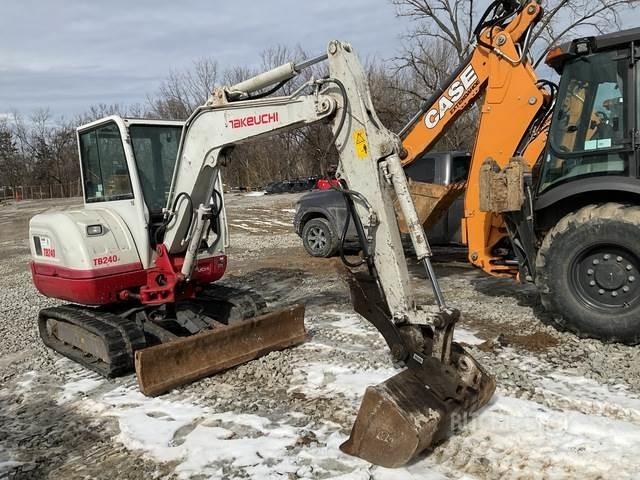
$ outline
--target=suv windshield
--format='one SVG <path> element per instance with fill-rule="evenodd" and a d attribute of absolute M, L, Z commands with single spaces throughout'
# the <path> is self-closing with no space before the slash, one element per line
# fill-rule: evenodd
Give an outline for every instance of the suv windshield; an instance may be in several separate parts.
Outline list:
<path fill-rule="evenodd" d="M 178 150 L 182 130 L 182 126 L 156 125 L 134 125 L 129 126 L 130 135 L 137 167 L 145 202 L 148 208 L 153 212 L 161 211 L 166 204 Z"/>
<path fill-rule="evenodd" d="M 573 177 L 586 175 L 621 174 L 626 170 L 625 156 L 619 152 L 624 148 L 626 131 L 625 119 L 627 106 L 624 101 L 625 82 L 629 59 L 619 59 L 618 51 L 609 51 L 582 56 L 568 62 L 564 67 L 549 137 L 549 147 L 543 168 L 540 186 L 541 191 L 552 185 Z"/>

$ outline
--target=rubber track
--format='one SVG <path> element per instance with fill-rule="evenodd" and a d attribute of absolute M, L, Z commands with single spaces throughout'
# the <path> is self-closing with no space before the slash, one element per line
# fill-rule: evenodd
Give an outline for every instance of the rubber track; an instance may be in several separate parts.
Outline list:
<path fill-rule="evenodd" d="M 108 378 L 125 375 L 133 371 L 133 353 L 135 349 L 144 347 L 144 338 L 138 325 L 131 321 L 106 312 L 102 312 L 74 305 L 66 305 L 44 309 L 40 311 L 38 323 L 40 335 L 45 345 L 74 361 Z M 84 329 L 100 338 L 104 342 L 109 357 L 111 361 L 108 363 L 90 354 L 63 342 L 48 333 L 46 325 L 47 319 L 53 319 L 75 325 Z"/>
<path fill-rule="evenodd" d="M 265 313 L 267 309 L 267 304 L 263 297 L 251 289 L 245 288 L 239 288 L 221 285 L 208 285 L 202 292 L 197 299 L 201 300 L 205 300 L 209 299 L 213 301 L 220 301 L 230 303 L 236 308 L 241 319 L 248 319 Z"/>

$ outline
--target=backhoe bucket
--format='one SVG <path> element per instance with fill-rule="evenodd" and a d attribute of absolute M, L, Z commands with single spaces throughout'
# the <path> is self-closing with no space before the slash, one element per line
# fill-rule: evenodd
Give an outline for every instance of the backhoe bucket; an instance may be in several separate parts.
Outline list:
<path fill-rule="evenodd" d="M 419 219 L 426 231 L 436 224 L 457 198 L 464 192 L 465 186 L 465 182 L 453 183 L 445 186 L 445 185 L 418 182 L 412 180 L 408 180 L 409 188 L 414 205 Z M 408 233 L 407 226 L 396 199 L 396 213 L 400 229 L 402 233 Z"/>
<path fill-rule="evenodd" d="M 226 326 L 222 325 L 212 330 L 140 350 L 135 352 L 135 369 L 140 389 L 145 395 L 156 396 L 181 385 L 187 384 L 257 358 L 272 351 L 285 349 L 302 343 L 306 338 L 304 323 L 304 304 L 290 307 Z"/>
<path fill-rule="evenodd" d="M 382 383 L 367 388 L 349 439 L 339 447 L 346 453 L 359 457 L 371 463 L 389 468 L 403 466 L 422 452 L 446 438 L 452 429 L 469 419 L 470 414 L 485 405 L 491 397 L 495 389 L 495 379 L 480 369 L 479 388 L 456 393 L 457 386 L 455 373 L 443 368 L 439 362 L 434 360 L 428 369 L 428 373 L 410 367 Z M 454 344 L 457 350 L 462 348 Z"/>

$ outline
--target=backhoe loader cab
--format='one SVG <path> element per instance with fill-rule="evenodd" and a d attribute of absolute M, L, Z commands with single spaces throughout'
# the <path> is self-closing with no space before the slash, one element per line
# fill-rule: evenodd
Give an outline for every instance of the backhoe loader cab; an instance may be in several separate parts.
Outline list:
<path fill-rule="evenodd" d="M 640 250 L 638 243 L 640 228 L 640 183 L 638 167 L 640 70 L 639 57 L 640 28 L 600 36 L 577 39 L 550 51 L 547 61 L 561 76 L 545 154 L 542 160 L 534 201 L 535 227 L 542 242 L 537 253 L 536 282 L 540 288 L 543 303 L 559 322 L 578 334 L 631 343 L 640 342 Z"/>
<path fill-rule="evenodd" d="M 550 130 L 547 153 L 542 170 L 538 190 L 540 194 L 569 182 L 606 175 L 617 176 L 636 176 L 629 166 L 634 162 L 633 133 L 636 127 L 635 78 L 637 73 L 631 53 L 632 41 L 640 39 L 640 28 L 628 32 L 600 37 L 580 39 L 552 51 L 548 61 L 561 75 L 555 110 Z"/>

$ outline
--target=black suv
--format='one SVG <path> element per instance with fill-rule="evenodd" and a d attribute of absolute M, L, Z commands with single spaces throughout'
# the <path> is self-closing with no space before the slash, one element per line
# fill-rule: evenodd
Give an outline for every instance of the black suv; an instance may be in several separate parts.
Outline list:
<path fill-rule="evenodd" d="M 318 257 L 329 257 L 337 254 L 341 234 L 347 218 L 347 212 L 344 197 L 340 192 L 333 190 L 325 190 L 308 193 L 302 196 L 297 203 L 294 219 L 294 230 L 302 238 L 304 247 L 310 255 Z M 448 152 L 444 153 L 427 153 L 404 169 L 407 177 L 416 181 L 446 185 L 466 180 L 470 163 L 470 154 L 465 152 Z M 427 232 L 431 244 L 440 244 L 461 243 L 460 223 L 463 216 L 463 198 L 459 198 L 452 205 L 442 219 Z M 357 235 L 351 219 L 345 242 L 357 242 Z"/>

